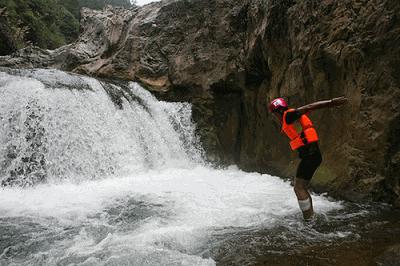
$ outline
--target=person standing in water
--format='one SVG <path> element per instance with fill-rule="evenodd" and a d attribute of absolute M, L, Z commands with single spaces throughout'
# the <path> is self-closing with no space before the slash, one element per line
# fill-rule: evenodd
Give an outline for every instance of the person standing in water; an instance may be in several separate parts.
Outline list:
<path fill-rule="evenodd" d="M 348 98 L 342 97 L 316 102 L 294 109 L 290 108 L 287 103 L 283 98 L 277 98 L 272 101 L 269 106 L 269 110 L 277 117 L 281 124 L 282 132 L 286 134 L 290 140 L 290 146 L 292 150 L 297 150 L 301 160 L 298 166 L 295 178 L 294 179 L 294 190 L 301 210 L 303 214 L 304 219 L 309 220 L 314 215 L 312 200 L 308 188 L 310 181 L 316 170 L 322 162 L 322 158 L 318 143 L 318 136 L 312 122 L 306 114 L 313 110 L 338 106 L 346 103 L 347 99 Z"/>

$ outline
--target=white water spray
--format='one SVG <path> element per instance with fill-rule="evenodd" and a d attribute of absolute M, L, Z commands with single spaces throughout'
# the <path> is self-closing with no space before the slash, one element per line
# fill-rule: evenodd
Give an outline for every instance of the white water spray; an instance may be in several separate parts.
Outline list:
<path fill-rule="evenodd" d="M 254 173 L 245 173 L 234 167 L 219 171 L 205 165 L 191 118 L 191 106 L 186 103 L 169 103 L 157 101 L 151 94 L 135 83 L 128 86 L 103 83 L 94 79 L 52 70 L 17 71 L 13 74 L 0 73 L 0 178 L 5 186 L 0 192 L 0 231 L 14 235 L 1 241 L 0 262 L 22 265 L 42 264 L 77 265 L 214 265 L 209 253 L 216 244 L 215 237 L 240 231 L 240 228 L 262 230 L 293 219 L 299 212 L 291 186 L 276 177 Z M 340 208 L 339 204 L 317 196 L 314 199 L 315 209 L 321 213 Z"/>
<path fill-rule="evenodd" d="M 95 179 L 164 167 L 187 167 L 201 160 L 200 151 L 196 146 L 193 127 L 191 127 L 191 109 L 188 104 L 159 102 L 148 92 L 133 83 L 128 87 L 129 93 L 116 85 L 106 84 L 120 94 L 120 110 L 112 101 L 100 82 L 89 78 L 68 75 L 59 71 L 38 70 L 31 72 L 21 72 L 31 77 L 14 77 L 1 73 L 2 84 L 0 95 L 2 100 L 0 104 L 0 150 L 1 175 L 4 183 L 10 182 L 22 185 L 35 183 L 41 180 L 53 183 L 61 180 L 80 181 Z"/>

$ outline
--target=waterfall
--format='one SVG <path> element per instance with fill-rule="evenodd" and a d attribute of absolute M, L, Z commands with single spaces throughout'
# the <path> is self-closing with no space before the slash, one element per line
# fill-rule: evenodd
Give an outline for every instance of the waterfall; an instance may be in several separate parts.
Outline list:
<path fill-rule="evenodd" d="M 191 106 L 187 103 L 173 103 L 161 102 L 137 83 L 119 84 L 107 83 L 90 78 L 66 73 L 55 70 L 13 70 L 12 75 L 2 72 L 0 76 L 0 146 L 0 177 L 3 185 L 15 185 L 24 186 L 42 182 L 56 182 L 63 180 L 83 181 L 90 179 L 99 179 L 113 175 L 124 175 L 134 172 L 163 167 L 189 167 L 195 163 L 202 163 L 202 151 L 195 136 L 195 127 L 191 120 Z"/>

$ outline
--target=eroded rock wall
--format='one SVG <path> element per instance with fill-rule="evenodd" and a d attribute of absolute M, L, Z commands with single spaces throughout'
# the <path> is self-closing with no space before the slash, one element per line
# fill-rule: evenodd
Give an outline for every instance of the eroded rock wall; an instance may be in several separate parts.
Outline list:
<path fill-rule="evenodd" d="M 399 203 L 400 147 L 400 114 L 399 109 L 400 87 L 400 2 L 396 0 L 347 0 L 343 1 L 325 0 L 245 0 L 241 1 L 221 0 L 167 0 L 131 10 L 110 7 L 102 11 L 82 9 L 81 35 L 76 43 L 52 51 L 29 48 L 7 57 L 0 58 L 0 66 L 19 67 L 52 67 L 107 78 L 118 78 L 137 81 L 167 100 L 192 102 L 199 133 L 211 159 L 224 164 L 236 163 L 245 170 L 266 172 L 284 176 L 293 176 L 298 161 L 296 154 L 291 152 L 286 138 L 280 134 L 279 126 L 267 112 L 266 103 L 276 96 L 286 96 L 292 106 L 299 106 L 309 102 L 344 95 L 350 99 L 349 104 L 340 108 L 317 111 L 311 114 L 320 135 L 324 161 L 314 179 L 314 188 L 352 199 L 368 198 Z"/>
<path fill-rule="evenodd" d="M 341 196 L 358 199 L 366 196 L 375 199 L 394 201 L 399 198 L 399 114 L 400 86 L 399 82 L 400 58 L 400 3 L 396 1 L 361 0 L 357 1 L 252 1 L 248 10 L 256 16 L 249 16 L 251 23 L 247 40 L 248 69 L 256 69 L 265 68 L 266 77 L 255 79 L 254 92 L 244 91 L 251 98 L 257 99 L 253 113 L 249 113 L 249 117 L 261 117 L 265 111 L 264 100 L 279 96 L 286 96 L 292 105 L 299 106 L 309 102 L 344 95 L 350 99 L 349 105 L 339 108 L 317 111 L 311 114 L 320 135 L 324 161 L 314 179 L 314 186 L 320 190 L 330 190 Z M 242 152 L 242 164 L 251 168 L 255 165 L 265 166 L 275 156 L 284 164 L 296 165 L 283 159 L 289 151 L 283 147 L 276 150 L 276 143 L 282 144 L 276 130 L 261 118 L 242 130 L 249 133 L 258 131 L 260 138 L 266 138 L 264 149 L 254 152 L 258 147 L 249 138 L 245 138 L 241 146 L 250 147 L 247 152 Z M 255 105 L 250 101 L 249 106 Z"/>

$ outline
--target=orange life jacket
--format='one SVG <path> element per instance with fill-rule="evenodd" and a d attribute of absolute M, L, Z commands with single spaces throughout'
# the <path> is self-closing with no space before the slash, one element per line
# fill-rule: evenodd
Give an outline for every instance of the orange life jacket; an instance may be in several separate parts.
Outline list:
<path fill-rule="evenodd" d="M 291 150 L 295 150 L 309 143 L 316 142 L 318 141 L 318 136 L 316 131 L 313 126 L 312 122 L 308 117 L 308 116 L 303 114 L 297 121 L 291 124 L 286 124 L 286 117 L 287 113 L 296 110 L 294 109 L 290 109 L 285 111 L 283 115 L 282 124 L 282 131 L 289 137 L 290 141 Z M 299 133 L 295 127 L 295 123 L 300 123 L 302 129 Z"/>

